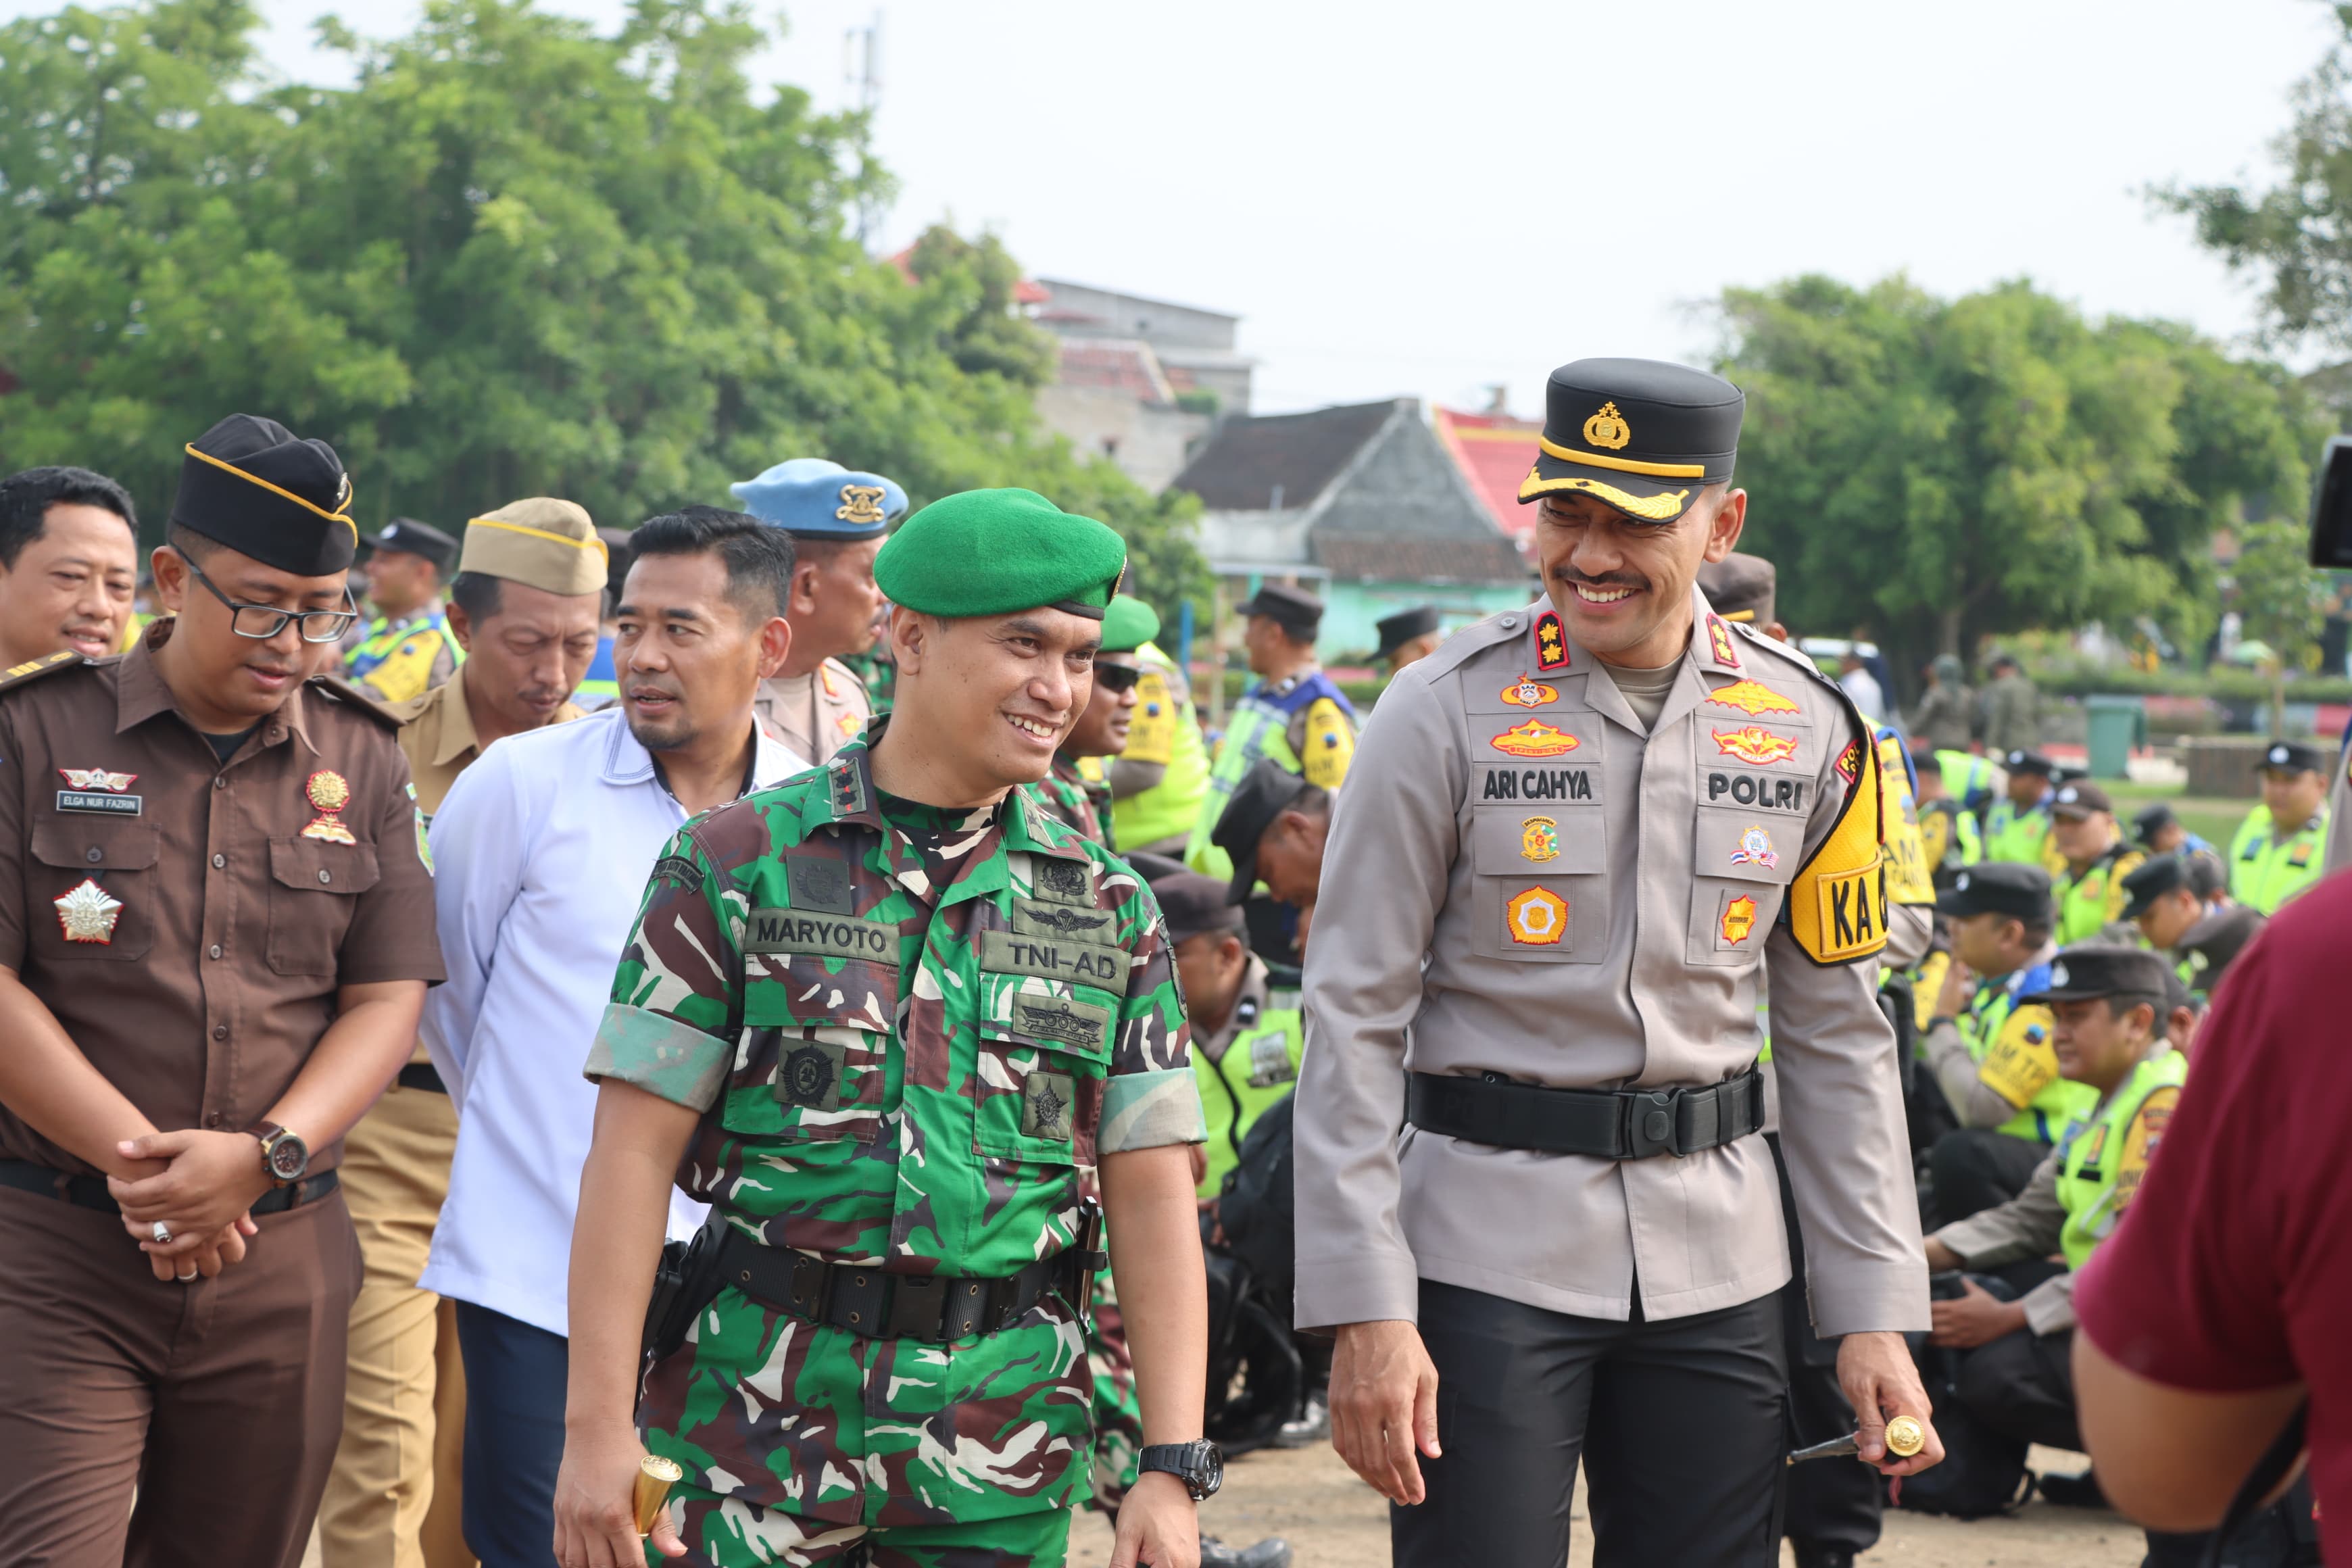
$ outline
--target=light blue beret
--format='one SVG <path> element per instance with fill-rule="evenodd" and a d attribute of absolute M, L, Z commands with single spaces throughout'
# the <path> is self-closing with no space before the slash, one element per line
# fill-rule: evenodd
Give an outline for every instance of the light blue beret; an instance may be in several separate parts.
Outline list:
<path fill-rule="evenodd" d="M 908 499 L 900 485 L 879 475 L 850 470 L 827 459 L 803 457 L 777 464 L 752 479 L 729 487 L 750 514 L 797 536 L 817 539 L 858 540 L 880 537 L 908 509 Z"/>

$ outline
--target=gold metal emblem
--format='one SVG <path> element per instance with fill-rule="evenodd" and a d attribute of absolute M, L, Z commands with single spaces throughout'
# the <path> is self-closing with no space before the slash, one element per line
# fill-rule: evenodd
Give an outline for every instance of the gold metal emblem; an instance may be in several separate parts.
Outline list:
<path fill-rule="evenodd" d="M 299 831 L 302 837 L 351 846 L 357 842 L 351 831 L 337 818 L 351 802 L 351 789 L 346 780 L 339 773 L 328 769 L 310 774 L 305 785 L 306 799 L 320 815 Z"/>
<path fill-rule="evenodd" d="M 887 521 L 882 503 L 887 492 L 883 488 L 844 484 L 840 492 L 842 504 L 835 511 L 836 518 L 845 521 L 860 524 L 877 524 Z"/>
<path fill-rule="evenodd" d="M 1522 858 L 1532 862 L 1547 862 L 1559 858 L 1556 818 L 1538 816 L 1525 819 L 1522 826 Z"/>
<path fill-rule="evenodd" d="M 636 1534 L 643 1536 L 650 1535 L 664 1513 L 671 1489 L 683 1478 L 683 1469 L 677 1463 L 664 1457 L 648 1454 L 641 1459 L 639 1472 L 634 1482 L 633 1509 Z"/>
<path fill-rule="evenodd" d="M 129 773 L 116 773 L 101 769 L 79 769 L 59 768 L 58 772 L 71 788 L 78 790 L 120 793 L 127 790 L 139 775 Z"/>
<path fill-rule="evenodd" d="M 1547 758 L 1564 754 L 1578 748 L 1580 742 L 1577 737 L 1537 719 L 1531 719 L 1490 738 L 1490 745 L 1506 755 L 1532 759 Z"/>
<path fill-rule="evenodd" d="M 1598 412 L 1584 423 L 1582 430 L 1585 440 L 1592 446 L 1612 450 L 1622 449 L 1631 440 L 1630 427 L 1613 401 L 1604 403 Z"/>
<path fill-rule="evenodd" d="M 1885 1440 L 1887 1450 L 1896 1457 L 1906 1458 L 1916 1456 L 1924 1448 L 1925 1434 L 1921 1424 L 1915 1418 L 1906 1415 L 1898 1415 L 1889 1420 L 1885 1426 Z"/>
<path fill-rule="evenodd" d="M 79 943 L 110 944 L 123 903 L 109 895 L 94 879 L 85 878 L 79 885 L 52 901 L 58 911 L 65 942 Z"/>
<path fill-rule="evenodd" d="M 1521 945 L 1559 945 L 1567 932 L 1570 912 L 1569 900 L 1552 890 L 1539 887 L 1527 889 L 1510 900 L 1506 907 L 1511 940 Z"/>

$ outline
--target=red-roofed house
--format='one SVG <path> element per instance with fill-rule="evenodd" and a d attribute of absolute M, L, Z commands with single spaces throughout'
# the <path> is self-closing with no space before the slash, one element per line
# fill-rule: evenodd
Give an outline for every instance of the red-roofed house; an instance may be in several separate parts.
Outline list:
<path fill-rule="evenodd" d="M 1539 452 L 1540 422 L 1525 420 L 1505 413 L 1471 414 L 1436 406 L 1432 419 L 1435 433 L 1499 527 L 1528 550 L 1535 530 L 1534 508 L 1518 503 L 1517 492 Z"/>

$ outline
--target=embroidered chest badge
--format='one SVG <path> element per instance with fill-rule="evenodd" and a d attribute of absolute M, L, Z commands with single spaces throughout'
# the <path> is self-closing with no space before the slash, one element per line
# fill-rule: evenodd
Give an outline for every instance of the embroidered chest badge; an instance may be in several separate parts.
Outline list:
<path fill-rule="evenodd" d="M 1559 690 L 1549 684 L 1538 682 L 1522 672 L 1517 682 L 1503 689 L 1500 694 L 1501 700 L 1514 707 L 1535 708 L 1549 705 L 1558 700 Z"/>
<path fill-rule="evenodd" d="M 1538 887 L 1526 889 L 1510 900 L 1506 909 L 1511 940 L 1519 944 L 1539 946 L 1559 945 L 1566 934 L 1570 910 L 1567 899 L 1548 889 Z"/>
<path fill-rule="evenodd" d="M 1756 865 L 1768 869 L 1777 868 L 1779 857 L 1765 828 L 1759 825 L 1751 825 L 1741 836 L 1738 847 L 1732 852 L 1729 862 L 1735 865 Z"/>
<path fill-rule="evenodd" d="M 1779 735 L 1759 725 L 1749 725 L 1730 731 L 1709 729 L 1719 753 L 1753 764 L 1762 765 L 1788 759 L 1797 752 L 1801 743 L 1797 738 Z"/>
<path fill-rule="evenodd" d="M 58 913 L 64 941 L 77 943 L 110 944 L 123 904 L 107 893 L 94 879 L 85 878 L 79 885 L 52 901 Z"/>
<path fill-rule="evenodd" d="M 1849 742 L 1834 764 L 1836 773 L 1850 786 L 1856 782 L 1863 760 L 1863 749 L 1860 741 Z"/>
<path fill-rule="evenodd" d="M 1720 924 L 1720 935 L 1725 942 L 1735 944 L 1744 942 L 1751 933 L 1755 923 L 1758 907 L 1755 898 L 1743 895 L 1731 899 L 1723 910 Z"/>
<path fill-rule="evenodd" d="M 1580 744 L 1578 738 L 1539 720 L 1531 719 L 1490 739 L 1490 744 L 1496 750 L 1511 756 L 1524 758 L 1546 758 L 1562 755 L 1578 748 Z"/>
<path fill-rule="evenodd" d="M 342 775 L 331 770 L 322 770 L 309 776 L 305 787 L 306 799 L 320 815 L 299 831 L 301 837 L 344 845 L 355 845 L 357 841 L 348 827 L 338 818 L 351 803 L 351 788 Z"/>
<path fill-rule="evenodd" d="M 1710 693 L 1706 699 L 1709 703 L 1738 709 L 1751 715 L 1768 712 L 1801 713 L 1802 710 L 1796 701 L 1750 679 L 1745 679 Z"/>
<path fill-rule="evenodd" d="M 1549 672 L 1568 667 L 1570 661 L 1560 618 L 1557 612 L 1547 610 L 1538 616 L 1534 625 L 1534 636 L 1538 670 Z"/>
<path fill-rule="evenodd" d="M 1532 862 L 1540 863 L 1551 861 L 1559 857 L 1557 819 L 1538 816 L 1525 819 L 1522 825 L 1521 858 Z"/>

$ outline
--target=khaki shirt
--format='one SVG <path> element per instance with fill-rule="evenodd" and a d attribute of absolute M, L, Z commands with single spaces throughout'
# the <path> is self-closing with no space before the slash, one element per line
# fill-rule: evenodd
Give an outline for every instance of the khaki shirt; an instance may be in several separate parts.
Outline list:
<path fill-rule="evenodd" d="M 379 710 L 311 681 L 259 724 L 225 765 L 178 709 L 152 658 L 176 623 L 165 619 L 121 658 L 65 666 L 0 689 L 0 963 L 15 970 L 95 1068 L 161 1130 L 251 1128 L 287 1090 L 333 1017 L 341 985 L 445 977 L 408 769 Z M 0 1109 L 0 1154 L 82 1174 L 90 1168 Z M 314 1172 L 335 1165 L 340 1145 L 313 1150 Z"/>
<path fill-rule="evenodd" d="M 408 701 L 386 706 L 384 710 L 401 724 L 397 742 L 406 757 L 416 789 L 418 804 L 429 824 L 460 773 L 478 757 L 481 750 L 465 692 L 463 670 L 456 677 Z M 552 716 L 549 723 L 562 723 L 585 716 L 583 710 L 567 700 Z"/>
<path fill-rule="evenodd" d="M 863 682 L 838 659 L 828 658 L 815 670 L 799 677 L 773 677 L 761 683 L 754 701 L 754 711 L 764 729 L 811 765 L 823 765 L 850 741 L 861 735 L 873 710 Z"/>
<path fill-rule="evenodd" d="M 1576 1316 L 1626 1321 L 1637 1291 L 1646 1318 L 1675 1318 L 1748 1302 L 1785 1284 L 1790 1272 L 1773 1159 L 1760 1136 L 1685 1156 L 1617 1162 L 1484 1146 L 1403 1129 L 1403 1071 L 1500 1075 L 1554 1088 L 1706 1086 L 1747 1071 L 1758 1055 L 1757 988 L 1769 971 L 1780 1110 L 1821 1335 L 1928 1326 L 1926 1276 L 1891 1029 L 1876 1005 L 1874 953 L 1885 931 L 1875 752 L 1850 704 L 1797 653 L 1720 621 L 1694 590 L 1693 638 L 1653 732 L 1646 733 L 1612 679 L 1543 602 L 1481 622 L 1397 676 L 1371 716 L 1335 813 L 1306 973 L 1307 1048 L 1297 1102 L 1298 1325 L 1416 1317 L 1417 1279 L 1433 1279 Z"/>
<path fill-rule="evenodd" d="M 2023 1190 L 2011 1201 L 1940 1228 L 1934 1237 L 1959 1257 L 1965 1268 L 1987 1270 L 2023 1258 L 2048 1257 L 2058 1252 L 2066 1215 L 2056 1192 L 2061 1155 L 2055 1151 L 2036 1166 Z M 2032 1331 L 2039 1335 L 2061 1331 L 2075 1326 L 2073 1295 L 2076 1277 L 2070 1271 L 2047 1279 L 2020 1299 Z"/>

